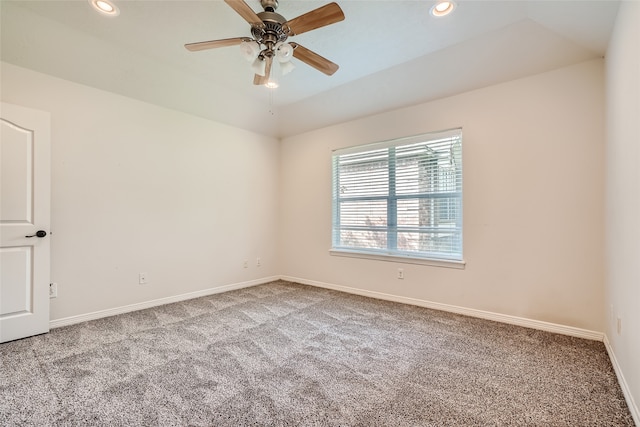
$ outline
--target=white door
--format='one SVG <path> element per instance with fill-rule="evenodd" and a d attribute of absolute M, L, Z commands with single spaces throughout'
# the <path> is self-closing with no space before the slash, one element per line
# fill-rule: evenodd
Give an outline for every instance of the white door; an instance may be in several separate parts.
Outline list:
<path fill-rule="evenodd" d="M 50 114 L 10 104 L 2 103 L 0 109 L 0 342 L 5 342 L 49 331 L 49 292 L 50 266 Z"/>

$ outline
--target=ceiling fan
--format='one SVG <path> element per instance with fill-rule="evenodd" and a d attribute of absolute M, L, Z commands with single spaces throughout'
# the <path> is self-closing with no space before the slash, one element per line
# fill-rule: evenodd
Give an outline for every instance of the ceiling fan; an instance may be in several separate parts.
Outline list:
<path fill-rule="evenodd" d="M 288 62 L 293 57 L 322 72 L 327 75 L 333 75 L 340 66 L 297 43 L 286 43 L 288 37 L 297 35 L 344 20 L 344 14 L 339 6 L 333 2 L 313 10 L 288 21 L 281 15 L 275 12 L 278 6 L 278 0 L 259 0 L 265 11 L 257 13 L 243 0 L 223 0 L 250 24 L 252 37 L 240 37 L 184 44 L 188 51 L 195 51 L 236 45 L 240 45 L 244 56 L 248 59 L 254 61 L 252 67 L 255 72 L 253 84 L 258 85 L 266 85 L 270 80 L 272 64 L 274 59 L 282 65 L 283 74 L 294 67 Z"/>

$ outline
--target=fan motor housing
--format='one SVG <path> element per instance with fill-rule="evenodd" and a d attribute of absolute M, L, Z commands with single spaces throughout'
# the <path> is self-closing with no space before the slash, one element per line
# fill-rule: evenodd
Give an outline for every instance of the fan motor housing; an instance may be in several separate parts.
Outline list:
<path fill-rule="evenodd" d="M 289 33 L 289 29 L 286 23 L 286 19 L 280 14 L 273 12 L 265 11 L 257 14 L 259 18 L 263 21 L 265 27 L 252 27 L 251 32 L 256 41 L 263 44 L 268 41 L 272 41 L 273 43 L 284 42 L 288 37 Z"/>

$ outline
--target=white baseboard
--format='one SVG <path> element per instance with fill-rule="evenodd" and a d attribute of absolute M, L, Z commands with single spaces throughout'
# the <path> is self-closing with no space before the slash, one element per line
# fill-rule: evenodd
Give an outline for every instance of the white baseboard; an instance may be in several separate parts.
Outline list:
<path fill-rule="evenodd" d="M 233 290 L 250 287 L 278 280 L 280 276 L 274 276 L 243 282 L 231 284 L 213 288 L 162 298 L 99 311 L 58 319 L 52 320 L 48 323 L 51 329 L 97 319 L 149 308 L 162 305 L 186 300 Z"/>
<path fill-rule="evenodd" d="M 576 337 L 598 341 L 603 341 L 604 333 L 552 323 L 485 311 L 440 303 L 366 290 L 293 277 L 287 276 L 279 277 L 284 280 L 319 287 L 331 289 L 353 294 L 402 303 L 449 312 L 530 328 L 540 330 Z"/>
<path fill-rule="evenodd" d="M 603 341 L 617 377 L 619 383 L 635 424 L 640 427 L 640 412 L 634 400 L 630 390 L 614 352 L 606 334 L 604 334 L 604 339 Z"/>
<path fill-rule="evenodd" d="M 116 315 L 200 297 L 258 285 L 281 279 L 292 282 L 313 286 L 336 290 L 348 293 L 423 307 L 460 314 L 520 326 L 582 338 L 599 341 L 603 341 L 604 337 L 603 333 L 563 325 L 474 309 L 383 293 L 289 276 L 272 276 L 243 282 L 152 300 L 104 310 L 52 320 L 48 323 L 51 329 L 55 328 Z"/>

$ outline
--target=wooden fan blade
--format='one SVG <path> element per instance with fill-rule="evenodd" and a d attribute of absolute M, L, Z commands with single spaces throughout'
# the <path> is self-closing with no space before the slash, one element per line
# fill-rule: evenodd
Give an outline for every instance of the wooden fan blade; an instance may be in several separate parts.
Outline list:
<path fill-rule="evenodd" d="M 334 2 L 311 11 L 287 22 L 287 24 L 291 31 L 289 36 L 297 35 L 325 26 L 344 20 L 345 18 L 344 14 L 340 7 Z"/>
<path fill-rule="evenodd" d="M 222 39 L 218 40 L 198 42 L 194 43 L 184 44 L 185 48 L 190 51 L 197 51 L 216 48 L 238 45 L 244 41 L 252 41 L 252 39 L 247 37 L 238 37 L 236 38 Z"/>
<path fill-rule="evenodd" d="M 262 21 L 258 16 L 245 1 L 241 0 L 223 0 L 232 8 L 243 18 L 250 24 L 253 26 L 260 26 L 260 27 L 264 25 Z"/>
<path fill-rule="evenodd" d="M 265 75 L 263 76 L 256 74 L 254 76 L 254 85 L 265 85 L 269 81 L 273 58 L 272 57 L 268 57 L 264 60 L 266 61 L 265 68 Z"/>
<path fill-rule="evenodd" d="M 310 66 L 327 75 L 331 76 L 339 69 L 338 65 L 310 50 L 296 43 L 290 43 L 294 48 L 293 56 Z"/>

